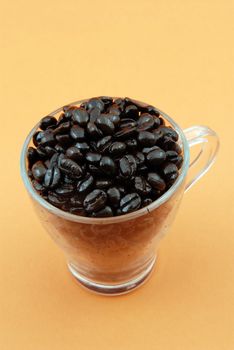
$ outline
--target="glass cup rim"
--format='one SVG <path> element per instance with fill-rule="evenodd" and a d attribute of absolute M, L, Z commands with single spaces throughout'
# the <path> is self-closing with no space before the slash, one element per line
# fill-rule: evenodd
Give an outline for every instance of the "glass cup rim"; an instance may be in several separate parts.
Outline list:
<path fill-rule="evenodd" d="M 131 213 L 113 217 L 101 218 L 95 218 L 80 216 L 66 212 L 52 205 L 40 196 L 33 187 L 27 174 L 26 159 L 26 154 L 28 147 L 33 135 L 38 128 L 39 122 L 34 126 L 26 138 L 22 148 L 20 160 L 20 171 L 23 182 L 28 192 L 33 199 L 51 213 L 64 219 L 75 222 L 86 224 L 93 224 L 97 225 L 110 224 L 122 222 L 138 218 L 139 217 L 151 212 L 167 201 L 179 188 L 183 181 L 187 173 L 189 167 L 190 155 L 188 142 L 183 131 L 175 121 L 164 112 L 157 108 L 156 108 L 161 115 L 170 123 L 177 132 L 183 148 L 183 152 L 184 160 L 178 177 L 172 186 L 160 197 L 147 206 Z M 83 99 L 68 104 L 65 106 L 80 104 L 87 101 L 87 99 Z M 52 116 L 63 111 L 63 106 L 48 114 Z M 131 99 L 134 101 L 145 105 L 149 105 L 146 103 Z"/>

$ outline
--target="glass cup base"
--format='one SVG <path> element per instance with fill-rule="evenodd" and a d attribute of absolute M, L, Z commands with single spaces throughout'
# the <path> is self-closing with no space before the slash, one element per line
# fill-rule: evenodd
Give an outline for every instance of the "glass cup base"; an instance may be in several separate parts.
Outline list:
<path fill-rule="evenodd" d="M 79 273 L 72 263 L 68 262 L 68 268 L 71 273 L 76 280 L 84 287 L 90 291 L 99 294 L 110 296 L 115 296 L 125 294 L 130 292 L 143 285 L 147 281 L 151 274 L 154 268 L 156 261 L 157 257 L 156 255 L 147 267 L 140 275 L 133 279 L 124 283 L 118 284 L 108 284 L 98 283 L 90 280 L 85 277 Z"/>

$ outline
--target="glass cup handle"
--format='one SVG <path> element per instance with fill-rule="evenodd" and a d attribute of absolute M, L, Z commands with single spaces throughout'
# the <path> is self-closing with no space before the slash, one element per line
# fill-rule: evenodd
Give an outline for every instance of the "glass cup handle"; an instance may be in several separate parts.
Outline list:
<path fill-rule="evenodd" d="M 189 190 L 210 168 L 213 164 L 216 158 L 218 152 L 219 146 L 219 139 L 217 135 L 213 130 L 208 127 L 204 126 L 193 126 L 188 128 L 183 130 L 183 131 L 188 142 L 190 148 L 196 145 L 200 145 L 200 148 L 194 159 L 190 160 L 189 170 L 187 175 L 188 181 L 187 186 L 186 184 L 185 192 Z"/>

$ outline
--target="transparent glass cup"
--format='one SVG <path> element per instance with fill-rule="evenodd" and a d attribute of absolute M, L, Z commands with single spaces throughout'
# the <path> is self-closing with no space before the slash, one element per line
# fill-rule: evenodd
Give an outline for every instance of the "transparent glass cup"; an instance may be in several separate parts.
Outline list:
<path fill-rule="evenodd" d="M 51 237 L 61 248 L 65 254 L 70 272 L 81 284 L 90 290 L 107 295 L 116 295 L 128 292 L 143 284 L 147 279 L 154 267 L 156 260 L 159 243 L 170 227 L 177 212 L 184 193 L 200 178 L 205 174 L 213 163 L 217 154 L 219 146 L 218 138 L 215 132 L 206 126 L 195 126 L 182 130 L 175 121 L 163 112 L 159 110 L 168 125 L 172 126 L 177 132 L 179 136 L 179 142 L 183 151 L 184 160 L 179 176 L 170 189 L 150 205 L 134 212 L 122 216 L 106 218 L 94 218 L 78 216 L 63 211 L 55 207 L 46 201 L 35 191 L 27 174 L 27 162 L 26 155 L 28 147 L 32 144 L 32 136 L 38 128 L 38 124 L 33 128 L 26 139 L 21 154 L 21 173 L 24 184 L 31 198 L 37 214 L 42 224 Z M 197 155 L 190 162 L 190 148 L 196 145 L 200 145 Z M 49 114 L 57 117 L 62 111 L 62 107 Z M 78 105 L 87 100 L 73 102 L 71 105 Z M 144 103 L 137 101 L 143 105 Z"/>

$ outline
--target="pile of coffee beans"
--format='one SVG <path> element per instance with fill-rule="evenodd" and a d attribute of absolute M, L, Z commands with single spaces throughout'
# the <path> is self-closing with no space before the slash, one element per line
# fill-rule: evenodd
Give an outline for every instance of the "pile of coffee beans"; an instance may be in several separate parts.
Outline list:
<path fill-rule="evenodd" d="M 122 215 L 135 211 L 150 204 L 168 190 L 178 177 L 183 160 L 182 152 L 178 142 L 178 134 L 173 128 L 166 126 L 164 120 L 156 108 L 152 106 L 141 104 L 129 98 L 98 97 L 90 99 L 78 106 L 69 105 L 64 107 L 58 119 L 53 116 L 46 116 L 40 121 L 39 129 L 33 136 L 34 147 L 29 147 L 27 155 L 28 161 L 28 174 L 36 191 L 46 200 L 53 205 L 63 210 L 77 215 L 93 217 L 106 217 Z"/>

